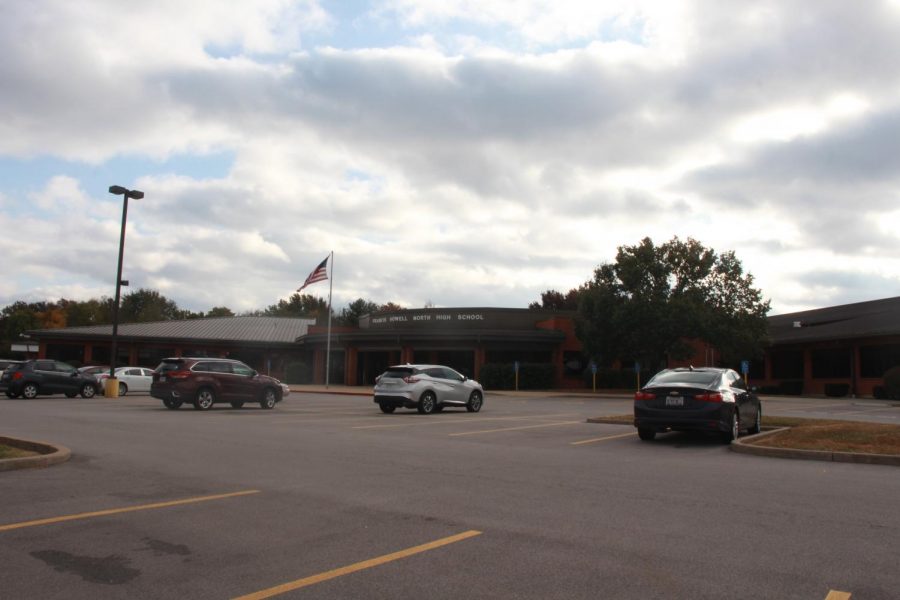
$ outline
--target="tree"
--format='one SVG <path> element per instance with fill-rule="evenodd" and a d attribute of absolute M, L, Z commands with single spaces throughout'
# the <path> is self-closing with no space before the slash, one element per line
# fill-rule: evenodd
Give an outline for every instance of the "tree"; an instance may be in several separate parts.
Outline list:
<path fill-rule="evenodd" d="M 220 307 L 214 307 L 208 311 L 204 316 L 208 318 L 213 317 L 231 317 L 235 316 L 233 312 L 227 307 L 224 306 Z"/>
<path fill-rule="evenodd" d="M 189 318 L 190 312 L 179 309 L 176 303 L 154 290 L 142 288 L 134 292 L 129 293 L 123 296 L 119 310 L 119 323 L 130 323 L 160 321 Z"/>
<path fill-rule="evenodd" d="M 580 300 L 576 330 L 587 354 L 595 357 L 635 359 L 651 370 L 664 366 L 667 358 L 684 359 L 692 355 L 691 340 L 705 341 L 719 350 L 726 365 L 761 356 L 767 335 L 766 315 L 770 304 L 754 286 L 752 274 L 744 274 L 742 265 L 732 252 L 718 254 L 695 240 L 682 241 L 676 238 L 657 247 L 649 237 L 637 245 L 619 247 L 615 263 L 602 264 L 595 270 L 593 279 L 584 286 Z"/>
<path fill-rule="evenodd" d="M 398 311 L 405 310 L 403 307 L 393 302 L 388 302 L 378 307 L 377 312 L 394 312 Z"/>
<path fill-rule="evenodd" d="M 358 326 L 360 317 L 366 314 L 378 311 L 381 307 L 376 303 L 362 298 L 358 298 L 342 310 L 339 319 L 342 324 L 348 326 Z"/>
<path fill-rule="evenodd" d="M 307 294 L 300 294 L 295 292 L 288 300 L 280 299 L 277 304 L 270 305 L 262 312 L 266 316 L 292 317 L 303 318 L 315 318 L 320 321 L 328 317 L 328 304 L 324 299 Z"/>
<path fill-rule="evenodd" d="M 578 302 L 584 286 L 571 289 L 565 294 L 555 290 L 548 290 L 541 293 L 541 302 L 533 302 L 529 304 L 529 309 L 536 310 L 544 309 L 555 310 L 570 310 L 574 311 L 578 309 Z"/>

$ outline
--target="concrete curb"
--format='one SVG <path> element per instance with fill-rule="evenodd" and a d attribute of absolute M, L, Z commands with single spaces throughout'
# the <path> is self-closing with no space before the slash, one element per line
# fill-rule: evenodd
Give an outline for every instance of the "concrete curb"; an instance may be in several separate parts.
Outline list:
<path fill-rule="evenodd" d="M 26 468 L 43 468 L 64 462 L 70 459 L 72 453 L 67 447 L 42 442 L 38 442 L 0 436 L 0 444 L 31 451 L 38 452 L 38 456 L 32 456 L 0 460 L 0 472 Z"/>
<path fill-rule="evenodd" d="M 790 427 L 781 427 L 779 428 L 767 428 L 759 434 L 752 435 L 732 441 L 728 448 L 735 452 L 773 458 L 781 458 L 862 464 L 870 464 L 894 466 L 900 466 L 900 455 L 894 455 L 842 452 L 779 448 L 754 445 L 752 442 L 788 429 Z M 609 418 L 597 417 L 599 418 L 588 418 L 586 422 L 619 425 L 631 425 L 633 423 Z"/>
<path fill-rule="evenodd" d="M 786 427 L 782 427 L 733 441 L 730 445 L 730 449 L 736 452 L 775 458 L 783 458 L 864 464 L 869 464 L 895 466 L 900 466 L 900 455 L 871 454 L 865 453 L 842 452 L 779 448 L 755 445 L 751 442 L 790 429 Z"/>

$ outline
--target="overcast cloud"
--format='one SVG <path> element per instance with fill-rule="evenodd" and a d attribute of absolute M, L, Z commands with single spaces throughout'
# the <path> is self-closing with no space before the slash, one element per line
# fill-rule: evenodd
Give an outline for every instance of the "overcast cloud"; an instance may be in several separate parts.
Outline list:
<path fill-rule="evenodd" d="M 224 305 L 238 311 L 264 307 L 290 295 L 333 249 L 335 308 L 359 298 L 407 305 L 527 307 L 545 289 L 567 290 L 588 280 L 597 264 L 613 260 L 618 245 L 691 236 L 719 251 L 734 250 L 778 313 L 900 295 L 900 2 L 790 1 L 735 3 L 688 1 L 387 0 L 364 3 L 277 0 L 120 2 L 116 0 L 0 0 L 0 244 L 3 268 L 0 303 L 113 295 L 122 201 L 106 192 L 112 183 L 144 190 L 146 198 L 130 202 L 124 274 L 133 287 L 152 287 L 193 311 Z M 305 290 L 327 297 L 327 282 Z"/>

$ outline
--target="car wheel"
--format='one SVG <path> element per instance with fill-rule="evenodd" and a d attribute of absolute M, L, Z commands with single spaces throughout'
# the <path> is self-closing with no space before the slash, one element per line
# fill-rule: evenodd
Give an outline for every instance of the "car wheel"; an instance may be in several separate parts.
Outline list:
<path fill-rule="evenodd" d="M 421 396 L 418 404 L 417 409 L 420 414 L 431 414 L 435 412 L 437 401 L 435 394 L 430 391 L 426 391 Z"/>
<path fill-rule="evenodd" d="M 27 383 L 22 389 L 22 394 L 23 398 L 28 399 L 34 399 L 38 394 L 38 388 L 36 384 L 32 383 Z"/>
<path fill-rule="evenodd" d="M 118 387 L 118 395 L 120 396 L 124 396 L 127 394 L 128 388 L 126 384 L 121 382 L 119 382 Z"/>
<path fill-rule="evenodd" d="M 386 403 L 387 402 L 382 402 L 378 404 L 380 408 L 383 413 L 390 414 L 394 412 L 396 408 L 394 405 Z"/>
<path fill-rule="evenodd" d="M 65 396 L 68 398 L 73 398 L 77 396 L 79 394 L 76 392 L 65 392 Z"/>
<path fill-rule="evenodd" d="M 82 386 L 80 393 L 81 397 L 88 399 L 94 397 L 96 393 L 96 389 L 94 385 L 95 384 L 87 383 Z"/>
<path fill-rule="evenodd" d="M 638 428 L 638 435 L 641 440 L 646 441 L 652 441 L 655 439 L 656 433 L 655 429 L 643 428 Z"/>
<path fill-rule="evenodd" d="M 754 435 L 760 433 L 761 429 L 761 404 L 757 410 L 756 418 L 753 426 L 750 427 L 748 431 L 749 434 Z"/>
<path fill-rule="evenodd" d="M 734 410 L 731 419 L 730 430 L 723 435 L 723 440 L 725 443 L 729 443 L 739 438 L 740 424 L 739 415 L 737 410 Z"/>
<path fill-rule="evenodd" d="M 466 408 L 468 412 L 479 412 L 483 404 L 483 398 L 480 392 L 474 390 L 470 396 Z"/>
<path fill-rule="evenodd" d="M 171 410 L 175 410 L 179 409 L 183 402 L 179 400 L 169 399 L 164 399 L 163 403 L 165 407 Z"/>
<path fill-rule="evenodd" d="M 197 410 L 209 410 L 215 402 L 215 394 L 212 389 L 205 387 L 198 390 L 194 404 L 194 408 Z"/>
<path fill-rule="evenodd" d="M 240 409 L 243 407 L 244 403 L 243 401 L 231 401 L 230 403 L 233 409 Z"/>
<path fill-rule="evenodd" d="M 275 389 L 266 387 L 264 391 L 262 398 L 260 401 L 260 406 L 264 409 L 273 409 L 277 401 L 277 397 Z"/>

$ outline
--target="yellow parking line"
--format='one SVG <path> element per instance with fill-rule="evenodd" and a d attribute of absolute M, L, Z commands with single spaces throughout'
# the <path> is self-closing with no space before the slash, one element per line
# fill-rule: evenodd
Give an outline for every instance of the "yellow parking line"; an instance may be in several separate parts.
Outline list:
<path fill-rule="evenodd" d="M 830 590 L 828 595 L 827 595 L 825 600 L 849 600 L 852 598 L 850 593 L 832 590 Z"/>
<path fill-rule="evenodd" d="M 228 498 L 260 493 L 260 490 L 246 490 L 244 491 L 209 496 L 188 498 L 179 500 L 112 509 L 55 517 L 10 524 L 0 526 L 0 532 L 17 529 L 83 519 L 137 511 L 163 508 L 194 503 Z"/>
<path fill-rule="evenodd" d="M 592 443 L 621 438 L 634 436 L 638 432 L 628 432 L 630 433 L 612 435 L 604 437 L 590 439 L 573 442 L 571 442 L 571 445 L 579 445 Z"/>
<path fill-rule="evenodd" d="M 419 419 L 405 423 L 379 425 L 357 426 L 351 428 L 353 429 L 394 428 L 421 425 L 434 425 L 458 423 L 464 422 L 469 423 L 492 421 L 498 421 L 521 420 L 549 418 L 557 418 L 574 416 L 574 413 L 562 413 L 564 414 L 540 415 L 531 415 L 511 417 L 499 417 L 489 418 L 477 417 L 461 419 L 438 419 L 426 421 Z"/>
<path fill-rule="evenodd" d="M 546 424 L 542 424 L 498 429 L 453 433 L 447 435 L 451 436 L 460 436 L 486 434 L 489 433 L 511 431 L 538 428 L 585 423 L 582 419 L 581 421 L 575 421 L 557 422 Z"/>
<path fill-rule="evenodd" d="M 480 531 L 471 530 L 462 533 L 396 552 L 346 566 L 276 586 L 256 592 L 235 598 L 234 600 L 260 600 L 271 597 L 353 573 L 434 549 L 480 535 Z"/>

